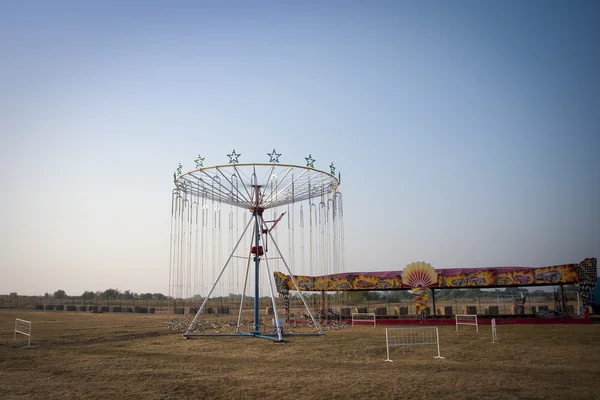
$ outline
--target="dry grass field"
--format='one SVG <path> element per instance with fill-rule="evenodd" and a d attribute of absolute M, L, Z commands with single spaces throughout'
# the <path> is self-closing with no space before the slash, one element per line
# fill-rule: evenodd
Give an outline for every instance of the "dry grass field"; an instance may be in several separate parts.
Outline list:
<path fill-rule="evenodd" d="M 255 338 L 206 338 L 186 340 L 168 328 L 168 317 L 163 315 L 101 314 L 58 312 L 0 311 L 0 399 L 44 398 L 180 399 L 401 399 L 600 399 L 600 325 L 498 325 L 499 344 L 491 344 L 491 326 L 481 326 L 478 334 L 473 327 L 463 327 L 458 335 L 453 326 L 440 326 L 441 354 L 445 360 L 435 359 L 436 346 L 393 348 L 391 357 L 395 363 L 386 362 L 385 331 L 386 326 L 371 327 L 363 326 L 326 332 L 326 337 L 291 337 L 283 344 Z M 22 349 L 27 342 L 23 335 L 12 344 L 15 317 L 30 320 L 33 325 L 33 349 Z"/>

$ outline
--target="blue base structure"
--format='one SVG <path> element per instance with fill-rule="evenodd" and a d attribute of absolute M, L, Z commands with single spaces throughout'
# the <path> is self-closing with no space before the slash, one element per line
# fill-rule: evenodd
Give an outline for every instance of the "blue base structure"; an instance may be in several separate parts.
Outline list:
<path fill-rule="evenodd" d="M 282 338 L 293 336 L 325 336 L 321 333 L 305 333 L 283 334 L 281 340 L 277 334 L 262 334 L 244 333 L 222 334 L 189 334 L 187 333 L 182 336 L 188 339 L 192 338 L 209 337 L 251 337 L 264 339 L 271 340 L 277 342 L 282 342 L 286 341 Z"/>

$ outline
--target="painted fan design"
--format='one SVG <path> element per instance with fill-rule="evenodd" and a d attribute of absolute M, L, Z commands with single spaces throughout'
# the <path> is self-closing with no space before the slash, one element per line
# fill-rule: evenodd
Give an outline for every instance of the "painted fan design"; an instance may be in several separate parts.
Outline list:
<path fill-rule="evenodd" d="M 419 262 L 415 262 L 406 266 L 402 274 L 402 283 L 414 288 L 421 287 L 429 287 L 437 284 L 437 273 L 433 267 L 429 263 Z"/>

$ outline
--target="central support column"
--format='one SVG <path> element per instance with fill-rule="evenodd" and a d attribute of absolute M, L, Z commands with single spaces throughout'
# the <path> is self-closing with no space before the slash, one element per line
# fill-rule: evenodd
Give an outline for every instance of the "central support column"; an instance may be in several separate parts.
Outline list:
<path fill-rule="evenodd" d="M 261 220 L 264 209 L 261 205 L 262 200 L 260 187 L 257 183 L 255 174 L 253 177 L 253 195 L 252 202 L 254 206 L 251 210 L 254 220 L 254 226 L 255 230 L 254 235 L 254 242 L 251 246 L 251 254 L 254 254 L 255 270 L 255 290 L 254 313 L 254 324 L 253 335 L 260 335 L 260 323 L 259 319 L 260 307 L 259 279 L 260 275 L 259 272 L 260 258 L 263 254 L 262 249 L 260 246 L 260 240 L 262 232 Z"/>
<path fill-rule="evenodd" d="M 260 230 L 259 216 L 262 215 L 262 209 L 256 207 L 253 211 L 253 217 L 255 220 L 255 240 L 254 247 L 251 251 L 254 253 L 255 271 L 255 291 L 254 314 L 254 334 L 260 334 L 260 324 L 259 320 L 260 306 L 259 279 L 260 276 L 259 271 L 261 251 L 260 243 L 261 229 Z"/>

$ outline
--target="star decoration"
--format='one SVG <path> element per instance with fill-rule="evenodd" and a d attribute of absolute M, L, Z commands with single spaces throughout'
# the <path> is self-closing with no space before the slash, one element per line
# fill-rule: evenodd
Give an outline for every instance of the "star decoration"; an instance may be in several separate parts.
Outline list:
<path fill-rule="evenodd" d="M 329 166 L 331 171 L 331 175 L 335 175 L 335 169 L 334 164 L 332 161 L 331 164 Z"/>
<path fill-rule="evenodd" d="M 279 163 L 279 158 L 281 155 L 280 153 L 276 153 L 276 151 L 277 150 L 273 149 L 272 153 L 267 153 L 267 154 L 270 158 L 269 162 L 272 163 Z"/>
<path fill-rule="evenodd" d="M 239 163 L 238 158 L 242 155 L 236 153 L 235 148 L 232 153 L 227 155 L 230 159 L 229 163 L 232 164 Z"/>
<path fill-rule="evenodd" d="M 314 163 L 316 160 L 312 158 L 312 156 L 310 153 L 308 157 L 305 157 L 305 159 L 307 163 L 307 167 L 315 168 L 314 167 Z"/>
<path fill-rule="evenodd" d="M 182 174 L 182 167 L 183 167 L 181 163 L 179 163 L 177 169 L 176 168 L 176 172 L 173 173 L 173 178 L 174 182 L 176 181 L 178 177 Z"/>
<path fill-rule="evenodd" d="M 198 158 L 194 160 L 196 164 L 196 168 L 199 169 L 203 167 L 203 162 L 205 158 L 204 158 L 199 155 L 198 154 Z"/>

